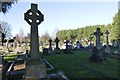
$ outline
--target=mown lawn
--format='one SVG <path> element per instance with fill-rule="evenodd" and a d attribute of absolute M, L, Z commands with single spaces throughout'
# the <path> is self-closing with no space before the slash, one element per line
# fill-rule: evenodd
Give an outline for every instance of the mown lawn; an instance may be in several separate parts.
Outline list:
<path fill-rule="evenodd" d="M 55 70 L 53 71 L 47 72 L 49 73 L 58 72 L 56 71 L 60 70 L 64 71 L 64 74 L 69 78 L 103 78 L 103 76 L 102 76 L 99 74 L 98 74 L 91 70 L 92 69 L 99 72 L 101 72 L 105 74 L 108 74 L 115 77 L 118 77 L 118 60 L 113 59 L 109 58 L 107 58 L 107 61 L 103 62 L 91 62 L 90 63 L 89 58 L 91 54 L 92 53 L 88 50 L 81 50 L 77 51 L 74 51 L 74 54 L 60 54 L 50 55 L 44 56 L 50 64 L 54 67 L 55 67 Z M 91 69 L 86 68 L 88 67 L 91 68 Z M 87 67 L 85 67 L 86 65 Z"/>

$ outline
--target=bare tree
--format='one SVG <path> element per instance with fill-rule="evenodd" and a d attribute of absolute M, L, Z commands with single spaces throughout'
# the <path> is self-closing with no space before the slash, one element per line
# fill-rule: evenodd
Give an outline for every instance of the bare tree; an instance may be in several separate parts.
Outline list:
<path fill-rule="evenodd" d="M 0 12 L 3 12 L 5 15 L 6 11 L 7 13 L 10 8 L 11 8 L 12 4 L 16 3 L 18 0 L 8 0 L 10 2 L 6 2 L 8 1 L 6 0 L 0 0 Z"/>
<path fill-rule="evenodd" d="M 11 31 L 11 27 L 7 22 L 1 21 L 0 22 L 0 26 L 1 24 L 0 28 L 1 32 L 5 34 L 5 36 L 9 38 L 12 37 Z"/>
<path fill-rule="evenodd" d="M 50 38 L 51 40 L 51 37 L 48 33 L 47 31 L 45 34 L 40 37 L 40 39 L 41 41 L 46 43 L 46 41 L 47 43 Z"/>

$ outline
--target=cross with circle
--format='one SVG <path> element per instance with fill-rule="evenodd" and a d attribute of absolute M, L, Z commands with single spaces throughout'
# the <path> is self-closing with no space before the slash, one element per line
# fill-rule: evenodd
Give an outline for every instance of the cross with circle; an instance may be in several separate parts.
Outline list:
<path fill-rule="evenodd" d="M 44 22 L 44 16 L 37 8 L 37 4 L 33 4 L 32 2 L 31 6 L 31 10 L 30 8 L 25 14 L 24 12 L 24 19 L 30 26 L 31 24 L 31 31 L 30 44 L 30 54 L 31 52 L 30 56 L 31 54 L 31 59 L 37 59 L 39 51 L 39 46 L 38 33 L 38 26 L 43 20 Z"/>

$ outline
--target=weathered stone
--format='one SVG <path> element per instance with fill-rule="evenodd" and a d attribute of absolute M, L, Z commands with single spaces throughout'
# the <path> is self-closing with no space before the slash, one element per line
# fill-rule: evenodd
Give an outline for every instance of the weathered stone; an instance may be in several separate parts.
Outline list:
<path fill-rule="evenodd" d="M 104 34 L 102 32 L 101 34 L 100 27 L 99 29 L 98 27 L 96 32 L 94 32 L 94 34 L 96 37 L 96 45 L 93 49 L 92 52 L 93 50 L 91 57 L 90 55 L 90 60 L 92 60 L 96 62 L 97 62 L 101 61 L 99 62 L 106 60 L 106 59 L 105 55 L 104 50 L 100 41 L 100 36 Z"/>
<path fill-rule="evenodd" d="M 66 51 L 68 49 L 68 45 L 69 41 L 67 39 L 64 43 L 66 44 Z"/>
<path fill-rule="evenodd" d="M 97 28 L 96 32 L 94 32 L 94 34 L 96 37 L 96 46 L 97 48 L 100 47 L 100 36 L 104 35 L 103 34 L 102 32 L 101 34 L 100 28 Z"/>
<path fill-rule="evenodd" d="M 59 41 L 60 41 L 57 36 L 55 40 L 56 44 L 56 49 L 59 49 Z"/>
<path fill-rule="evenodd" d="M 94 34 L 90 34 L 90 47 L 94 47 L 94 44 L 92 43 L 93 35 Z"/>
<path fill-rule="evenodd" d="M 76 48 L 79 49 L 81 48 L 80 43 L 78 40 L 76 43 Z"/>
<path fill-rule="evenodd" d="M 105 32 L 106 36 L 106 44 L 105 53 L 106 53 L 110 54 L 110 50 L 108 38 L 109 31 L 108 30 Z"/>
<path fill-rule="evenodd" d="M 104 52 L 104 50 L 105 49 L 101 48 L 94 47 L 92 51 L 94 51 L 91 53 L 93 53 L 91 57 L 90 58 L 92 61 L 99 62 L 106 60 L 106 56 Z"/>
<path fill-rule="evenodd" d="M 30 58 L 33 59 L 33 60 L 38 58 L 39 56 L 38 57 L 39 51 L 39 47 L 38 34 L 38 25 L 44 20 L 44 16 L 43 15 L 37 8 L 37 4 L 31 4 L 31 9 L 28 10 L 24 15 L 25 15 L 25 19 L 28 24 L 31 25 L 31 34 L 30 41 L 31 39 L 30 46 L 30 52 L 31 54 L 29 55 L 33 56 Z"/>
<path fill-rule="evenodd" d="M 30 42 L 31 40 L 30 45 L 30 59 L 27 63 L 25 76 L 25 80 L 31 80 L 29 79 L 39 80 L 43 78 L 46 78 L 47 74 L 46 73 L 46 67 L 44 63 L 41 58 L 40 54 L 39 53 L 39 47 L 38 32 L 38 25 L 44 20 L 44 16 L 43 15 L 37 8 L 37 4 L 31 4 L 31 9 L 28 10 L 24 15 L 25 15 L 25 19 L 28 24 L 31 25 L 31 35 Z"/>
<path fill-rule="evenodd" d="M 50 38 L 49 43 L 49 49 L 52 50 L 52 40 Z"/>
<path fill-rule="evenodd" d="M 44 55 L 49 54 L 49 49 L 47 48 L 43 48 L 43 54 L 46 54 Z"/>

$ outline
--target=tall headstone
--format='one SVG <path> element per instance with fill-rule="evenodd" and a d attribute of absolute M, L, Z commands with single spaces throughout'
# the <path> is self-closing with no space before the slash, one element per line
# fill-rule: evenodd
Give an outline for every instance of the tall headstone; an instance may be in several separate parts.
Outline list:
<path fill-rule="evenodd" d="M 113 40 L 112 45 L 115 49 L 117 46 L 117 44 L 116 40 Z"/>
<path fill-rule="evenodd" d="M 94 32 L 94 34 L 96 37 L 96 47 L 99 48 L 100 46 L 100 36 L 104 35 L 103 34 L 100 30 L 100 28 L 97 28 L 96 32 Z"/>
<path fill-rule="evenodd" d="M 92 42 L 93 36 L 93 34 L 90 34 L 90 47 L 93 47 L 94 46 Z"/>
<path fill-rule="evenodd" d="M 56 49 L 59 49 L 59 41 L 60 41 L 57 36 L 55 40 L 56 44 Z"/>
<path fill-rule="evenodd" d="M 78 40 L 76 43 L 76 48 L 79 49 L 80 49 L 80 42 Z"/>
<path fill-rule="evenodd" d="M 37 9 L 37 4 L 31 4 L 31 9 L 30 9 L 24 14 L 25 16 L 25 20 L 30 26 L 31 24 L 31 31 L 30 44 L 31 46 L 30 47 L 31 59 L 37 59 L 38 57 L 39 51 L 39 47 L 38 34 L 38 26 L 44 19 L 44 17 L 42 13 Z"/>
<path fill-rule="evenodd" d="M 110 51 L 109 42 L 108 36 L 109 32 L 108 30 L 105 32 L 106 36 L 106 44 L 105 53 L 108 53 L 109 55 Z"/>
<path fill-rule="evenodd" d="M 52 40 L 50 38 L 49 43 L 49 49 L 52 49 Z"/>
<path fill-rule="evenodd" d="M 67 39 L 64 43 L 66 44 L 66 50 L 68 50 L 68 45 L 69 41 Z"/>
<path fill-rule="evenodd" d="M 39 47 L 38 32 L 38 25 L 44 20 L 44 16 L 43 15 L 37 8 L 37 4 L 33 4 L 32 2 L 31 6 L 31 10 L 30 8 L 24 15 L 24 18 L 26 22 L 30 25 L 31 25 L 31 30 L 30 45 L 30 62 L 29 60 L 28 64 L 26 68 L 26 71 L 25 78 L 29 80 L 29 79 L 33 79 L 33 78 L 37 80 L 44 78 L 46 78 L 46 70 L 45 65 L 42 61 L 41 57 L 39 53 Z"/>
<path fill-rule="evenodd" d="M 101 48 L 100 36 L 104 35 L 103 34 L 100 30 L 100 28 L 97 28 L 96 32 L 94 32 L 94 34 L 96 37 L 96 45 L 93 49 L 93 51 L 92 49 L 93 53 L 90 57 L 90 60 L 92 60 L 96 62 L 100 62 L 106 60 L 106 57 L 104 52 L 104 48 L 102 46 Z"/>
<path fill-rule="evenodd" d="M 120 39 L 118 39 L 118 53 L 120 56 Z"/>
<path fill-rule="evenodd" d="M 115 44 L 116 47 L 113 47 L 116 49 L 118 49 L 114 51 L 114 54 L 119 55 L 120 55 L 120 40 L 119 38 L 116 42 L 116 46 Z"/>

